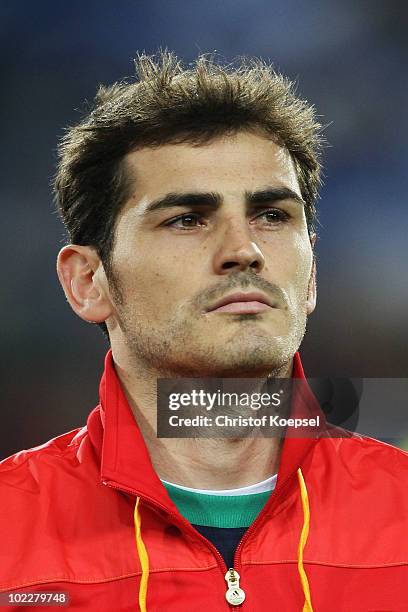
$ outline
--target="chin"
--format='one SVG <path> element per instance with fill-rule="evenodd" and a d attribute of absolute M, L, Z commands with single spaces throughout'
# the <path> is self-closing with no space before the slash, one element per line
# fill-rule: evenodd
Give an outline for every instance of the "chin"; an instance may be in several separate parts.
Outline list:
<path fill-rule="evenodd" d="M 245 351 L 236 351 L 230 354 L 224 347 L 220 348 L 218 355 L 214 355 L 215 358 L 207 362 L 203 369 L 212 373 L 213 376 L 230 377 L 253 377 L 267 375 L 272 370 L 280 367 L 284 361 L 283 354 L 287 353 L 279 351 L 272 352 L 270 345 L 267 351 L 259 348 L 250 347 Z"/>

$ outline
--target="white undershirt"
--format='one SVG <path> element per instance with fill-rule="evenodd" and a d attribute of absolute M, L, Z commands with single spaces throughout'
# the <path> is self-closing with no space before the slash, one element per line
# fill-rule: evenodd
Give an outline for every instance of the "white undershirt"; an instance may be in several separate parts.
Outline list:
<path fill-rule="evenodd" d="M 234 496 L 255 494 L 274 490 L 277 479 L 277 474 L 276 474 L 260 482 L 243 487 L 234 489 L 216 490 L 200 489 L 192 488 L 180 485 L 163 480 L 161 481 L 164 483 L 189 492 L 201 494 L 221 496 Z"/>

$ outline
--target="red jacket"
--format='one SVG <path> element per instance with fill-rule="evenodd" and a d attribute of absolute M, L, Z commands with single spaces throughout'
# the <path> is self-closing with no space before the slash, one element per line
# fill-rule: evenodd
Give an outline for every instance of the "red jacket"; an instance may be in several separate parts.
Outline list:
<path fill-rule="evenodd" d="M 277 485 L 265 507 L 245 535 L 236 552 L 234 564 L 246 597 L 240 608 L 226 603 L 226 567 L 220 553 L 179 514 L 154 470 L 144 442 L 115 373 L 109 351 L 100 388 L 100 405 L 89 414 L 87 426 L 61 435 L 40 446 L 17 453 L 0 463 L 0 591 L 49 592 L 64 591 L 70 593 L 69 611 L 130 612 L 144 608 L 144 593 L 147 612 L 223 612 L 234 610 L 245 612 L 302 612 L 406 612 L 408 608 L 408 517 L 407 454 L 389 445 L 356 434 L 347 438 L 285 438 Z M 300 360 L 296 353 L 293 376 L 303 376 Z M 135 523 L 140 529 L 136 546 Z"/>

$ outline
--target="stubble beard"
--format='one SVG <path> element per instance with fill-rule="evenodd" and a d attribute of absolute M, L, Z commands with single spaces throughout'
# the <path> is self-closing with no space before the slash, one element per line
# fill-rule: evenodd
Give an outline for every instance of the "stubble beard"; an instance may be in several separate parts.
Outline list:
<path fill-rule="evenodd" d="M 143 368 L 159 377 L 182 377 L 186 378 L 203 377 L 236 377 L 279 376 L 291 360 L 302 342 L 306 329 L 307 316 L 299 294 L 295 308 L 287 304 L 284 310 L 286 334 L 266 335 L 256 323 L 260 316 L 255 314 L 236 315 L 230 325 L 241 326 L 225 341 L 220 341 L 220 336 L 206 329 L 208 321 L 199 329 L 194 329 L 198 317 L 203 316 L 199 308 L 194 309 L 190 304 L 187 308 L 179 307 L 172 318 L 159 328 L 148 324 L 148 316 L 143 317 L 131 307 L 117 276 L 111 268 L 108 280 L 112 297 L 116 307 L 116 314 L 129 357 L 135 368 Z M 230 278 L 232 285 L 247 286 L 254 282 L 252 278 L 240 275 L 235 278 Z M 225 320 L 224 326 L 230 324 Z"/>
<path fill-rule="evenodd" d="M 186 378 L 203 377 L 237 377 L 278 376 L 282 370 L 292 359 L 294 354 L 301 344 L 306 328 L 306 316 L 293 313 L 286 313 L 289 318 L 287 325 L 288 333 L 284 335 L 265 335 L 260 328 L 256 328 L 256 315 L 240 315 L 232 325 L 241 326 L 227 341 L 220 341 L 219 336 L 213 333 L 214 341 L 205 334 L 205 325 L 202 333 L 196 333 L 194 316 L 175 318 L 159 329 L 151 325 L 147 325 L 135 312 L 117 303 L 117 316 L 129 357 L 135 366 L 156 373 L 157 377 L 182 377 Z"/>

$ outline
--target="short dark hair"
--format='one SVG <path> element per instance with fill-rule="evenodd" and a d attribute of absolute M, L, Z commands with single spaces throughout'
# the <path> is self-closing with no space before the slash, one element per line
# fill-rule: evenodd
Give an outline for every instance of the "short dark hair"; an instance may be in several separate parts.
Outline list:
<path fill-rule="evenodd" d="M 115 223 L 119 211 L 130 195 L 129 188 L 130 182 L 124 169 L 123 159 L 126 154 L 138 148 L 176 143 L 204 144 L 219 136 L 245 130 L 256 130 L 288 150 L 293 160 L 305 206 L 305 211 L 309 232 L 314 231 L 316 218 L 316 202 L 321 181 L 320 155 L 322 142 L 321 127 L 316 118 L 313 106 L 296 96 L 294 83 L 275 71 L 272 66 L 259 59 L 239 59 L 230 64 L 224 64 L 213 56 L 202 55 L 186 69 L 174 54 L 165 50 L 153 56 L 140 55 L 136 60 L 136 79 L 130 82 L 126 81 L 118 82 L 108 87 L 100 86 L 93 109 L 78 125 L 68 128 L 59 145 L 59 162 L 54 186 L 57 205 L 71 242 L 94 247 L 100 257 L 108 278 L 111 279 L 111 255 L 113 247 Z M 100 324 L 101 329 L 107 334 L 106 324 Z"/>

